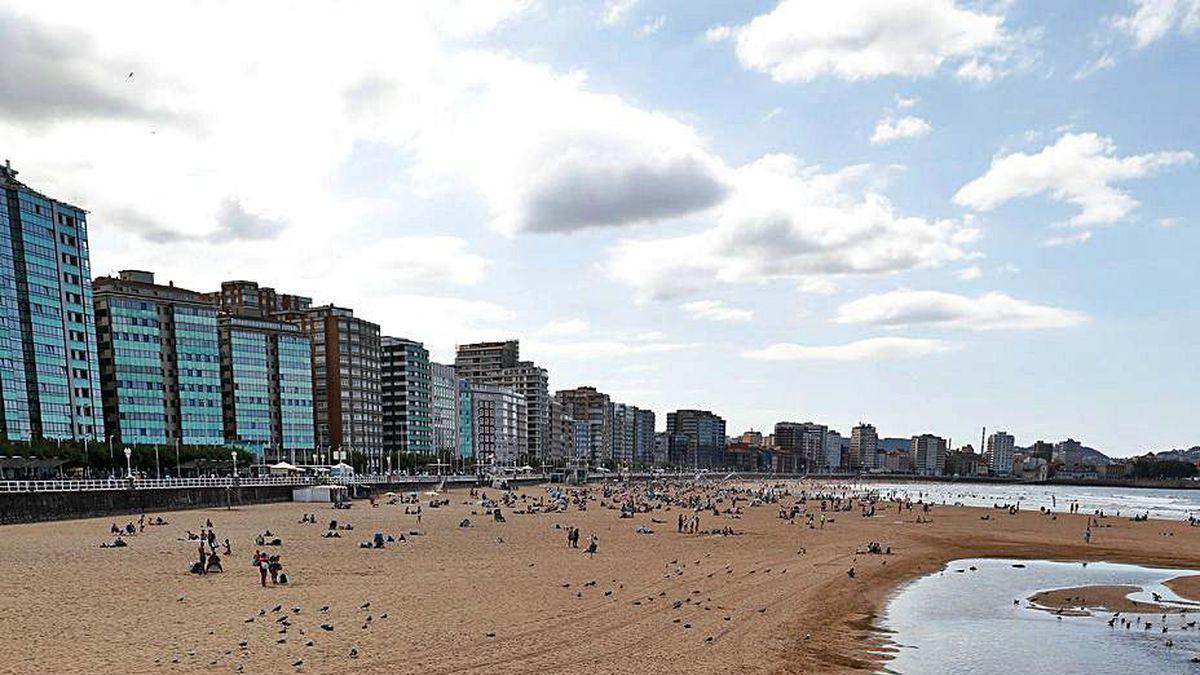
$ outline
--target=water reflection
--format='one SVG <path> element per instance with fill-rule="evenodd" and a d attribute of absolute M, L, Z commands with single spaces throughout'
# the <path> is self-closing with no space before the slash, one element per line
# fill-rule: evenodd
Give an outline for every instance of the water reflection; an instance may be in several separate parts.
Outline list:
<path fill-rule="evenodd" d="M 891 632 L 897 647 L 894 659 L 884 665 L 885 670 L 904 674 L 955 673 L 1134 673 L 1142 674 L 1200 672 L 1200 662 L 1191 661 L 1200 655 L 1200 630 L 1184 628 L 1199 612 L 1167 616 L 1168 633 L 1162 633 L 1160 614 L 1146 616 L 1155 623 L 1154 631 L 1107 626 L 1112 613 L 1098 610 L 1090 616 L 1061 616 L 1031 607 L 1027 599 L 1038 591 L 1092 585 L 1128 585 L 1142 588 L 1131 597 L 1148 600 L 1155 591 L 1167 601 L 1181 601 L 1161 582 L 1193 572 L 1108 563 L 1078 563 L 992 559 L 971 559 L 951 562 L 944 571 L 920 579 L 903 588 L 888 605 L 880 623 Z"/>

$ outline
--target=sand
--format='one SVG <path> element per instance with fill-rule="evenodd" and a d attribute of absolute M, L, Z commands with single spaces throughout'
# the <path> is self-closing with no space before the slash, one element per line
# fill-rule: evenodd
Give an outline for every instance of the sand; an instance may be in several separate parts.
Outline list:
<path fill-rule="evenodd" d="M 1091 614 L 1090 610 L 1109 612 L 1156 614 L 1171 614 L 1186 611 L 1182 608 L 1131 600 L 1127 596 L 1142 589 L 1136 586 L 1112 585 L 1094 585 L 1051 590 L 1036 593 L 1029 600 L 1042 607 L 1064 614 L 1073 614 L 1086 615 Z"/>
<path fill-rule="evenodd" d="M 421 526 L 399 506 L 357 504 L 348 512 L 306 503 L 164 513 L 168 526 L 148 527 L 124 549 L 100 549 L 111 523 L 130 518 L 108 518 L 0 527 L 0 672 L 236 672 L 362 672 L 366 673 L 533 672 L 840 672 L 873 669 L 888 637 L 873 628 L 873 619 L 897 586 L 957 558 L 995 556 L 1129 562 L 1200 570 L 1200 537 L 1184 524 L 1108 519 L 1086 546 L 1081 538 L 1088 517 L 936 506 L 929 524 L 914 523 L 916 512 L 882 508 L 872 519 L 841 512 L 821 530 L 778 519 L 775 505 L 747 509 L 742 517 L 702 515 L 702 528 L 733 526 L 742 536 L 677 535 L 674 509 L 624 519 L 593 502 L 586 512 L 517 515 L 508 510 L 505 524 L 471 515 L 465 489 L 447 493 L 451 506 L 425 510 Z M 186 572 L 197 544 L 180 540 L 185 529 L 198 530 L 208 517 L 235 548 L 223 574 L 199 578 Z M 249 562 L 255 533 L 268 528 L 283 539 L 280 551 L 292 584 L 262 589 Z M 381 551 L 356 547 L 378 529 L 394 534 L 418 529 L 424 534 Z M 594 532 L 601 543 L 594 559 L 566 546 L 566 534 L 554 525 L 581 527 L 583 542 Z M 355 524 L 340 540 L 320 538 L 330 517 Z M 872 540 L 891 547 L 891 555 L 854 554 Z M 283 636 L 276 620 L 293 607 L 301 607 Z M 297 524 L 304 512 L 316 512 L 319 525 Z M 655 535 L 635 534 L 638 525 L 652 527 Z M 462 517 L 472 517 L 475 527 L 459 529 Z M 531 496 L 545 494 L 533 487 L 520 491 Z"/>

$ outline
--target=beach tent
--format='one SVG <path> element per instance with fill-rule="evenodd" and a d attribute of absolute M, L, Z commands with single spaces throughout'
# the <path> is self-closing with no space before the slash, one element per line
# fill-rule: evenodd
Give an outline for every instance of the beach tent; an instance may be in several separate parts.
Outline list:
<path fill-rule="evenodd" d="M 299 467 L 288 463 L 284 461 L 280 461 L 279 463 L 267 466 L 271 473 L 271 474 L 276 475 L 294 473 L 300 471 Z"/>
<path fill-rule="evenodd" d="M 330 467 L 330 474 L 333 476 L 351 476 L 354 474 L 354 470 L 350 465 L 340 462 Z"/>

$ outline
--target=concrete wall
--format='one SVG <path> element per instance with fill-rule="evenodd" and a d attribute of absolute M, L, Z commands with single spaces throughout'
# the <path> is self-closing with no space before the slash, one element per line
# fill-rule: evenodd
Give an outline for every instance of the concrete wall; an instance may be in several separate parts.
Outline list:
<path fill-rule="evenodd" d="M 195 488 L 64 492 L 0 493 L 0 524 L 8 524 L 67 519 L 140 514 L 179 510 L 224 507 L 230 499 L 233 506 L 273 502 L 292 501 L 292 486 L 271 486 L 267 487 L 244 487 L 230 491 L 223 488 Z"/>

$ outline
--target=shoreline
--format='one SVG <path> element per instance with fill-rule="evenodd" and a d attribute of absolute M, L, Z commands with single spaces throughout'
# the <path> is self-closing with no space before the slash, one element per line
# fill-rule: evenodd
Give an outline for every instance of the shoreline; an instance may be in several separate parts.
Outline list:
<path fill-rule="evenodd" d="M 0 656 L 17 671 L 95 672 L 119 669 L 131 672 L 231 671 L 235 659 L 249 672 L 293 672 L 292 662 L 303 657 L 306 672 L 381 672 L 544 672 L 576 666 L 595 672 L 871 672 L 886 666 L 890 642 L 878 623 L 889 601 L 905 584 L 960 558 L 979 557 L 1127 562 L 1200 571 L 1200 541 L 1184 521 L 1106 519 L 1086 546 L 1080 537 L 1089 516 L 933 505 L 929 524 L 914 523 L 917 513 L 883 502 L 874 517 L 862 517 L 858 510 L 830 512 L 824 528 L 778 518 L 778 505 L 746 506 L 740 515 L 701 513 L 703 529 L 733 528 L 735 536 L 677 534 L 675 518 L 686 510 L 667 507 L 620 519 L 615 502 L 592 485 L 586 511 L 522 513 L 546 494 L 543 487 L 522 488 L 504 523 L 491 522 L 460 487 L 442 494 L 449 505 L 425 509 L 421 524 L 400 505 L 356 503 L 350 511 L 334 511 L 326 505 L 289 503 L 163 513 L 170 525 L 148 528 L 124 549 L 99 549 L 112 518 L 0 526 Z M 185 573 L 196 544 L 179 540 L 184 531 L 202 526 L 207 517 L 235 549 L 224 574 L 206 578 Z M 292 585 L 262 589 L 243 559 L 254 550 L 253 536 L 266 528 L 282 538 L 281 555 Z M 276 603 L 304 608 L 295 621 L 317 644 L 307 648 L 296 638 L 277 645 L 278 634 L 245 620 Z M 565 526 L 600 536 L 595 558 L 565 546 Z M 390 534 L 421 532 L 380 551 L 357 547 L 379 530 Z M 319 537 L 332 517 L 356 525 L 339 540 Z M 328 604 L 336 632 L 317 629 L 311 611 Z M 364 629 L 354 607 L 371 599 L 375 621 Z M 854 554 L 871 541 L 892 547 L 892 555 Z M 317 525 L 298 524 L 302 513 L 317 513 Z M 345 654 L 353 644 L 362 654 L 351 663 Z M 470 528 L 457 527 L 463 517 L 473 520 Z"/>

